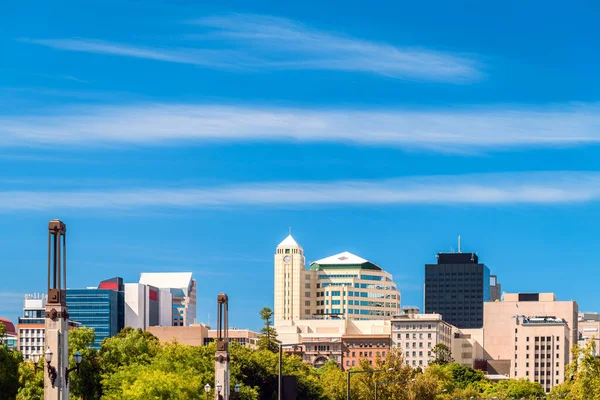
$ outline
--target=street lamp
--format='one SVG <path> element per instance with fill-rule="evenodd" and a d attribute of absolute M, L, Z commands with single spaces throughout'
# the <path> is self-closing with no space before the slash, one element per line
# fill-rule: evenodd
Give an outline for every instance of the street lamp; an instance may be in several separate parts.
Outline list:
<path fill-rule="evenodd" d="M 66 369 L 65 380 L 67 385 L 68 385 L 70 372 L 77 371 L 79 371 L 79 368 L 82 361 L 83 357 L 79 351 L 78 351 L 74 354 L 74 358 L 76 365 L 75 367 L 69 368 Z"/>
<path fill-rule="evenodd" d="M 350 386 L 351 376 L 352 374 L 367 373 L 373 373 L 382 372 L 393 371 L 394 369 L 395 368 L 390 368 L 386 370 L 368 370 L 350 371 L 350 369 L 347 373 L 347 400 L 350 400 Z"/>
<path fill-rule="evenodd" d="M 39 353 L 35 352 L 31 355 L 31 357 L 34 367 L 34 373 L 41 369 L 43 370 L 43 367 L 39 367 L 38 364 L 39 361 L 41 356 Z"/>
<path fill-rule="evenodd" d="M 221 383 L 217 382 L 216 386 L 217 394 L 217 399 L 220 399 L 221 397 L 221 392 L 223 388 L 223 385 Z"/>
<path fill-rule="evenodd" d="M 239 395 L 240 389 L 241 389 L 239 384 L 236 383 L 235 387 L 234 385 L 234 390 L 236 394 L 236 399 L 239 399 Z"/>
<path fill-rule="evenodd" d="M 46 352 L 45 353 L 45 360 L 47 364 L 48 374 L 53 389 L 55 386 L 55 382 L 57 377 L 57 373 L 56 368 L 51 365 L 51 364 L 53 357 L 53 353 L 50 348 L 47 348 Z"/>
<path fill-rule="evenodd" d="M 207 383 L 204 387 L 204 388 L 206 395 L 207 400 L 208 400 L 210 391 L 211 391 L 211 387 L 210 384 Z"/>
<path fill-rule="evenodd" d="M 301 343 L 297 343 L 285 344 L 279 343 L 279 358 L 278 379 L 278 400 L 282 400 L 282 380 L 283 382 L 282 375 L 282 348 L 284 347 L 288 347 L 293 346 L 295 347 L 304 345 Z"/>

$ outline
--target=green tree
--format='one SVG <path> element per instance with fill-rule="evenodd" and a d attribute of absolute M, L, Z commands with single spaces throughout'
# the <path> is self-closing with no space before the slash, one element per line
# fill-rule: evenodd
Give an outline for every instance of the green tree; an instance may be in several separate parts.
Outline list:
<path fill-rule="evenodd" d="M 130 327 L 126 327 L 114 337 L 105 339 L 102 344 L 98 356 L 99 362 L 102 367 L 104 375 L 109 375 L 117 370 L 121 367 L 136 364 L 150 364 L 160 349 L 160 344 L 157 338 L 151 334 L 140 329 L 134 329 Z"/>
<path fill-rule="evenodd" d="M 334 360 L 330 360 L 325 363 L 325 365 L 318 370 L 319 380 L 323 388 L 324 397 L 330 400 L 342 400 L 346 399 L 346 375 Z"/>
<path fill-rule="evenodd" d="M 454 386 L 463 389 L 475 382 L 479 382 L 485 378 L 483 373 L 467 366 L 464 366 L 454 362 L 453 362 L 444 366 L 451 374 Z"/>
<path fill-rule="evenodd" d="M 11 350 L 6 346 L 2 340 L 0 340 L 0 400 L 11 400 L 16 398 L 19 388 L 19 365 L 23 362 L 22 354 L 17 351 Z M 4 324 L 0 323 L 0 327 L 4 328 Z"/>
<path fill-rule="evenodd" d="M 16 400 L 43 400 L 44 396 L 44 377 L 42 368 L 37 371 L 34 371 L 33 362 L 23 362 L 19 364 L 19 388 Z M 39 363 L 42 364 L 43 360 Z"/>
<path fill-rule="evenodd" d="M 83 356 L 79 371 L 71 373 L 69 379 L 70 393 L 72 399 L 93 400 L 98 400 L 102 395 L 102 388 L 101 381 L 102 369 L 98 357 L 98 351 L 92 347 L 94 343 L 95 337 L 94 329 L 82 327 L 69 331 L 69 351 L 70 367 L 75 367 L 74 354 L 79 351 Z"/>
<path fill-rule="evenodd" d="M 575 345 L 572 349 L 572 357 L 573 363 L 568 366 L 566 370 L 567 381 L 553 388 L 552 393 L 555 397 L 562 396 L 562 398 L 575 400 L 584 399 L 600 399 L 600 360 L 594 356 L 596 347 L 595 341 L 589 341 L 587 345 L 583 346 Z"/>
<path fill-rule="evenodd" d="M 526 399 L 535 399 L 540 396 L 544 396 L 545 392 L 540 384 L 536 382 L 532 382 L 527 379 L 509 379 L 507 380 L 503 380 L 498 382 L 489 388 L 485 393 L 492 397 Z M 586 399 L 591 399 L 591 397 L 587 397 Z"/>
<path fill-rule="evenodd" d="M 452 357 L 450 349 L 445 345 L 441 343 L 437 343 L 431 351 L 432 360 L 428 363 L 431 365 L 445 365 L 450 363 L 454 361 Z"/>
<path fill-rule="evenodd" d="M 264 322 L 264 326 L 261 330 L 261 335 L 258 341 L 258 345 L 259 349 L 272 351 L 273 352 L 278 352 L 278 348 L 277 333 L 275 329 L 271 324 L 271 320 L 273 316 L 273 311 L 268 307 L 264 307 L 259 313 L 261 318 Z"/>

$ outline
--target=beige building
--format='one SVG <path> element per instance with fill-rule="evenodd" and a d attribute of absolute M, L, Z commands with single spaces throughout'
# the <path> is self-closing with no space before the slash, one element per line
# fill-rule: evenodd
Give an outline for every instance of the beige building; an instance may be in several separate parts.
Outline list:
<path fill-rule="evenodd" d="M 304 252 L 291 235 L 277 246 L 274 258 L 274 317 L 275 325 L 282 321 L 291 321 L 309 319 L 327 319 L 332 318 L 355 319 L 388 319 L 397 314 L 400 306 L 400 295 L 392 276 L 374 263 L 350 253 L 345 252 L 310 263 L 310 269 L 306 269 Z"/>
<path fill-rule="evenodd" d="M 194 324 L 190 326 L 151 326 L 147 328 L 147 331 L 155 336 L 162 342 L 171 342 L 176 341 L 179 343 L 192 346 L 203 346 L 215 340 L 218 332 L 203 324 Z M 256 332 L 246 329 L 229 328 L 229 342 L 237 342 L 245 346 L 256 348 L 258 339 L 260 335 Z"/>
<path fill-rule="evenodd" d="M 276 326 L 279 342 L 286 344 L 299 344 L 295 346 L 287 346 L 286 351 L 300 355 L 305 362 L 317 367 L 322 365 L 329 360 L 334 360 L 343 368 L 350 368 L 358 364 L 358 360 L 361 356 L 373 362 L 377 356 L 384 358 L 389 349 L 391 325 L 389 320 L 316 319 L 309 320 L 282 321 Z"/>
<path fill-rule="evenodd" d="M 578 344 L 583 347 L 587 345 L 587 342 L 592 341 L 596 342 L 595 353 L 596 356 L 600 355 L 600 342 L 600 315 L 597 313 L 589 313 L 579 313 L 578 320 Z"/>
<path fill-rule="evenodd" d="M 492 366 L 502 364 L 507 371 L 496 371 L 500 373 L 507 373 L 514 378 L 524 378 L 542 383 L 546 391 L 564 380 L 564 368 L 569 362 L 571 344 L 576 342 L 578 334 L 578 304 L 574 301 L 556 301 L 554 293 L 505 293 L 502 302 L 484 302 L 484 336 L 483 340 L 484 356 Z"/>
<path fill-rule="evenodd" d="M 419 309 L 415 307 L 405 307 L 402 314 L 392 318 L 391 327 L 392 346 L 401 348 L 405 356 L 405 362 L 413 367 L 419 367 L 423 368 L 427 366 L 432 358 L 432 349 L 438 344 L 443 344 L 450 349 L 452 348 L 452 331 L 456 328 L 442 320 L 442 315 L 433 313 L 431 314 L 419 314 Z"/>
<path fill-rule="evenodd" d="M 471 329 L 460 329 L 453 327 L 451 351 L 454 361 L 462 365 L 471 367 L 473 368 L 482 369 L 486 366 L 483 347 L 484 339 L 484 332 L 483 328 Z"/>

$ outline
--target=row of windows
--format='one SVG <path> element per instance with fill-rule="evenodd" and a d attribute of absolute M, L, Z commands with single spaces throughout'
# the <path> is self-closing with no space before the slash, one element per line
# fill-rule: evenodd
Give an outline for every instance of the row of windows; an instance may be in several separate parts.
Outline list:
<path fill-rule="evenodd" d="M 542 345 L 540 346 L 536 345 L 535 348 L 536 351 L 541 350 L 552 350 L 552 346 L 550 345 L 545 345 L 547 346 Z M 528 345 L 526 345 L 526 350 L 530 350 L 530 346 Z M 560 345 L 556 345 L 556 350 L 558 350 L 560 349 Z M 518 346 L 516 344 L 515 346 L 515 350 L 517 350 Z"/>
<path fill-rule="evenodd" d="M 368 351 L 362 352 L 363 351 L 359 352 L 358 353 L 358 357 L 373 357 L 373 353 L 372 351 L 366 352 Z M 384 351 L 380 353 L 378 350 L 376 353 L 375 351 L 375 356 L 380 356 L 384 357 L 386 356 L 386 352 Z M 356 352 L 352 352 L 351 355 L 352 357 L 356 357 Z"/>
<path fill-rule="evenodd" d="M 44 333 L 45 330 L 43 329 L 22 329 L 20 330 L 21 334 L 29 334 L 29 333 L 33 334 L 37 334 Z"/>
<path fill-rule="evenodd" d="M 425 326 L 427 326 L 427 329 L 431 330 L 433 325 L 431 324 L 398 324 L 394 327 L 398 330 L 410 330 L 410 329 L 414 330 L 418 329 L 420 330 L 424 329 Z"/>
<path fill-rule="evenodd" d="M 541 358 L 542 359 L 548 358 L 548 359 L 552 358 L 550 353 L 546 353 L 548 354 L 535 354 L 535 359 Z M 558 353 L 556 353 L 556 359 L 559 359 L 560 354 Z M 531 358 L 528 356 L 531 354 L 527 353 L 525 358 L 527 359 Z M 515 359 L 517 358 L 517 354 L 515 354 Z"/>
<path fill-rule="evenodd" d="M 418 351 L 418 357 L 423 357 L 424 353 L 423 351 Z M 407 350 L 405 354 L 407 359 L 408 358 L 411 356 L 411 353 L 408 351 Z M 417 353 L 416 351 L 412 351 L 412 356 L 413 358 L 417 357 Z M 430 357 L 432 352 L 428 351 L 427 354 L 428 357 Z"/>

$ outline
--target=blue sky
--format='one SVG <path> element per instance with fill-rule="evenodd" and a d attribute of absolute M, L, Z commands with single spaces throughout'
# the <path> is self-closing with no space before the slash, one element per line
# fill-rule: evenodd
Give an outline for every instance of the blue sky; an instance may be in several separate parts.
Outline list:
<path fill-rule="evenodd" d="M 423 264 L 435 261 L 435 253 L 456 248 L 456 237 L 461 234 L 464 251 L 476 251 L 507 291 L 554 291 L 560 299 L 576 299 L 583 310 L 600 310 L 595 297 L 597 222 L 600 215 L 600 116 L 597 42 L 600 6 L 592 2 L 515 2 L 380 2 L 375 6 L 353 1 L 276 4 L 269 2 L 178 2 L 63 2 L 59 4 L 4 5 L 0 17 L 0 206 L 3 277 L 0 281 L 0 315 L 16 320 L 24 293 L 44 291 L 47 220 L 58 217 L 68 223 L 69 287 L 86 287 L 116 275 L 135 282 L 143 271 L 193 271 L 198 282 L 198 320 L 214 322 L 216 293 L 229 293 L 232 326 L 259 328 L 258 310 L 272 303 L 273 252 L 290 227 L 311 261 L 346 250 L 373 261 L 394 274 L 405 304 L 422 306 Z"/>

